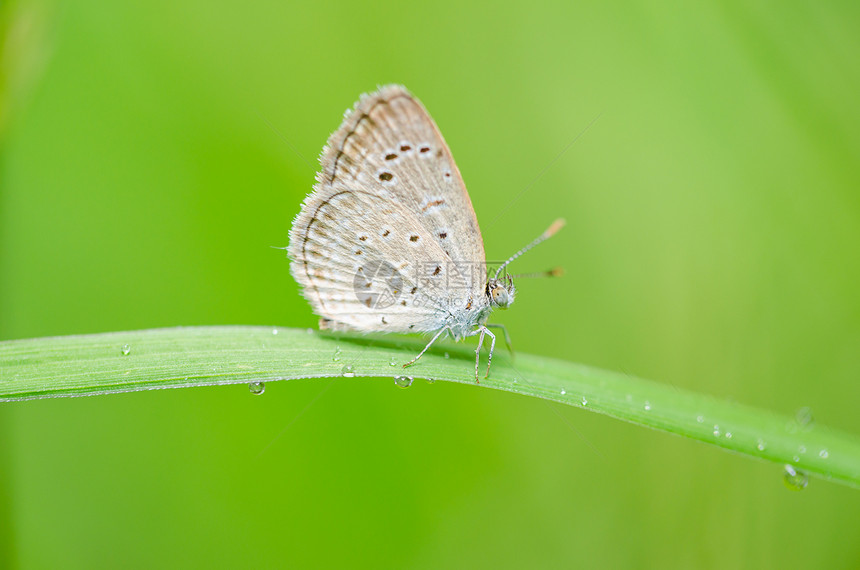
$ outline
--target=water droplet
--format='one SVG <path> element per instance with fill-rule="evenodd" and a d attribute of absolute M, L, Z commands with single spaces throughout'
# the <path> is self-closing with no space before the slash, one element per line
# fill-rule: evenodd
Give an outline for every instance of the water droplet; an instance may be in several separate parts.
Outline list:
<path fill-rule="evenodd" d="M 588 404 L 588 400 L 584 397 L 582 397 L 581 404 L 582 402 L 582 406 L 586 406 Z"/>
<path fill-rule="evenodd" d="M 275 328 L 272 331 L 273 336 L 278 334 L 278 330 L 279 329 Z"/>
<path fill-rule="evenodd" d="M 444 358 L 447 359 L 451 358 L 450 357 L 449 353 L 447 352 L 444 353 Z"/>
<path fill-rule="evenodd" d="M 766 448 L 766 444 L 763 439 L 758 439 L 757 442 L 757 449 L 760 451 L 764 451 Z"/>
<path fill-rule="evenodd" d="M 802 454 L 806 453 L 807 449 L 806 448 L 804 445 L 800 445 L 798 449 L 799 453 Z"/>
<path fill-rule="evenodd" d="M 560 392 L 561 395 L 565 395 L 566 394 L 566 390 L 564 389 L 563 388 Z"/>
<path fill-rule="evenodd" d="M 794 457 L 793 455 L 793 460 L 796 464 L 797 463 L 800 461 L 800 457 L 795 455 Z"/>
<path fill-rule="evenodd" d="M 787 488 L 794 491 L 799 491 L 804 489 L 808 484 L 808 475 L 804 471 L 795 469 L 792 465 L 786 464 L 784 467 L 784 471 L 783 480 Z"/>
<path fill-rule="evenodd" d="M 814 428 L 815 421 L 810 407 L 801 407 L 795 414 L 795 419 L 799 427 L 804 431 L 809 431 Z"/>
<path fill-rule="evenodd" d="M 265 389 L 265 384 L 262 382 L 254 382 L 249 384 L 249 390 L 251 394 L 256 395 L 260 395 L 264 393 Z"/>
<path fill-rule="evenodd" d="M 730 432 L 726 432 L 725 434 L 725 438 L 730 439 L 732 438 L 732 433 Z"/>
<path fill-rule="evenodd" d="M 651 407 L 650 402 L 646 401 L 644 404 L 644 407 L 645 411 L 650 411 L 651 409 Z"/>
<path fill-rule="evenodd" d="M 824 459 L 827 459 L 829 456 L 829 454 L 827 450 L 825 449 L 823 449 L 819 451 L 819 456 Z"/>
<path fill-rule="evenodd" d="M 313 334 L 314 332 L 315 331 L 311 328 L 307 328 L 309 329 L 306 329 L 306 333 L 309 334 Z"/>
<path fill-rule="evenodd" d="M 720 429 L 718 425 L 714 425 L 713 431 L 713 435 L 717 437 L 719 437 L 721 432 L 720 433 Z"/>
<path fill-rule="evenodd" d="M 341 372 L 342 376 L 344 377 L 348 377 L 350 378 L 355 376 L 355 371 L 354 366 L 350 364 L 347 364 L 342 367 Z"/>
<path fill-rule="evenodd" d="M 341 360 L 341 350 L 339 346 L 337 346 L 333 355 L 332 359 L 335 363 Z"/>
<path fill-rule="evenodd" d="M 698 415 L 696 419 L 697 422 L 699 423 L 703 423 L 704 421 L 704 416 L 700 415 Z"/>
<path fill-rule="evenodd" d="M 432 384 L 435 383 L 435 379 L 433 378 L 426 378 L 426 380 L 428 384 Z"/>
<path fill-rule="evenodd" d="M 395 367 L 396 365 L 397 367 L 397 360 L 395 357 L 391 357 L 390 361 L 389 362 L 389 366 Z"/>
<path fill-rule="evenodd" d="M 413 382 L 413 377 L 407 376 L 398 376 L 393 379 L 396 386 L 403 388 L 407 388 L 411 386 Z"/>
<path fill-rule="evenodd" d="M 131 353 L 131 348 L 129 344 L 124 344 L 121 348 L 121 352 L 123 356 L 127 356 Z"/>

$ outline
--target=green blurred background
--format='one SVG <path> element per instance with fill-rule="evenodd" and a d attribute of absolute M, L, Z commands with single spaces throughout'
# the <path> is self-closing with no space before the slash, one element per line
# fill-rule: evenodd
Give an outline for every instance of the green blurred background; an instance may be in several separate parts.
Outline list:
<path fill-rule="evenodd" d="M 357 96 L 387 82 L 403 83 L 424 101 L 444 133 L 470 190 L 490 259 L 505 257 L 563 215 L 569 227 L 517 264 L 516 272 L 565 266 L 564 279 L 521 282 L 517 304 L 494 319 L 509 326 L 518 350 L 609 368 L 791 415 L 809 405 L 817 422 L 859 434 L 860 368 L 860 9 L 856 2 L 517 2 L 504 4 L 353 2 L 215 4 L 182 0 L 130 3 L 6 1 L 2 8 L 0 218 L 0 339 L 185 325 L 248 324 L 313 327 L 317 320 L 297 291 L 282 250 L 292 218 L 312 184 L 318 151 Z M 544 568 L 570 566 L 637 567 L 857 567 L 860 563 L 860 492 L 814 479 L 803 493 L 790 492 L 781 483 L 781 468 L 575 409 L 469 386 L 419 383 L 400 390 L 387 378 L 271 382 L 262 398 L 232 386 L 0 405 L 0 567 L 47 568 L 137 567 L 281 567 Z M 598 115 L 600 119 L 557 162 L 552 159 Z"/>

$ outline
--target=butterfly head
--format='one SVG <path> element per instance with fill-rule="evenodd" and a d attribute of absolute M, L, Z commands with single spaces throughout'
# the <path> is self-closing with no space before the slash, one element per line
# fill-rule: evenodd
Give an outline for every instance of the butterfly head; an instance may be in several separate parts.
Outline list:
<path fill-rule="evenodd" d="M 516 288 L 511 277 L 506 275 L 502 278 L 493 278 L 488 281 L 486 288 L 486 292 L 489 302 L 492 307 L 497 307 L 503 309 L 507 309 L 514 301 L 516 292 Z"/>
<path fill-rule="evenodd" d="M 506 273 L 502 276 L 503 272 L 508 265 L 520 256 L 535 246 L 552 236 L 565 225 L 564 219 L 558 219 L 550 225 L 548 229 L 529 244 L 517 252 L 498 267 L 493 278 L 489 279 L 485 290 L 490 306 L 505 309 L 509 307 L 514 301 L 516 290 L 512 277 Z M 560 275 L 560 270 L 555 269 L 542 274 L 548 276 L 555 276 Z"/>

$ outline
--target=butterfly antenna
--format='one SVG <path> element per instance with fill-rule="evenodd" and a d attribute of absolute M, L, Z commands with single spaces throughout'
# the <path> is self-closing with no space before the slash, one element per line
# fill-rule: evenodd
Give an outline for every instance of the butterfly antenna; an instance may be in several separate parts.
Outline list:
<path fill-rule="evenodd" d="M 505 261 L 497 270 L 493 279 L 498 279 L 504 268 L 520 256 L 542 242 L 550 238 L 562 228 L 565 224 L 565 219 L 559 218 L 552 223 L 549 228 L 529 244 L 518 251 Z"/>
<path fill-rule="evenodd" d="M 559 266 L 545 271 L 517 274 L 509 276 L 513 279 L 524 278 L 556 277 L 561 277 L 564 273 L 563 268 Z"/>

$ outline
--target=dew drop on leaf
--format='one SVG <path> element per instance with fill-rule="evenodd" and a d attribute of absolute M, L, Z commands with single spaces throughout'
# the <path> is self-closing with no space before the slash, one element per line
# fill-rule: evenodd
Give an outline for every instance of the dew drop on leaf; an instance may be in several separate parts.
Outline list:
<path fill-rule="evenodd" d="M 786 464 L 784 467 L 783 481 L 787 488 L 794 491 L 799 491 L 805 489 L 808 484 L 808 475 L 804 471 L 794 468 L 791 464 Z"/>
<path fill-rule="evenodd" d="M 397 376 L 393 379 L 396 386 L 403 388 L 407 388 L 411 386 L 413 382 L 413 377 L 409 376 Z"/>

